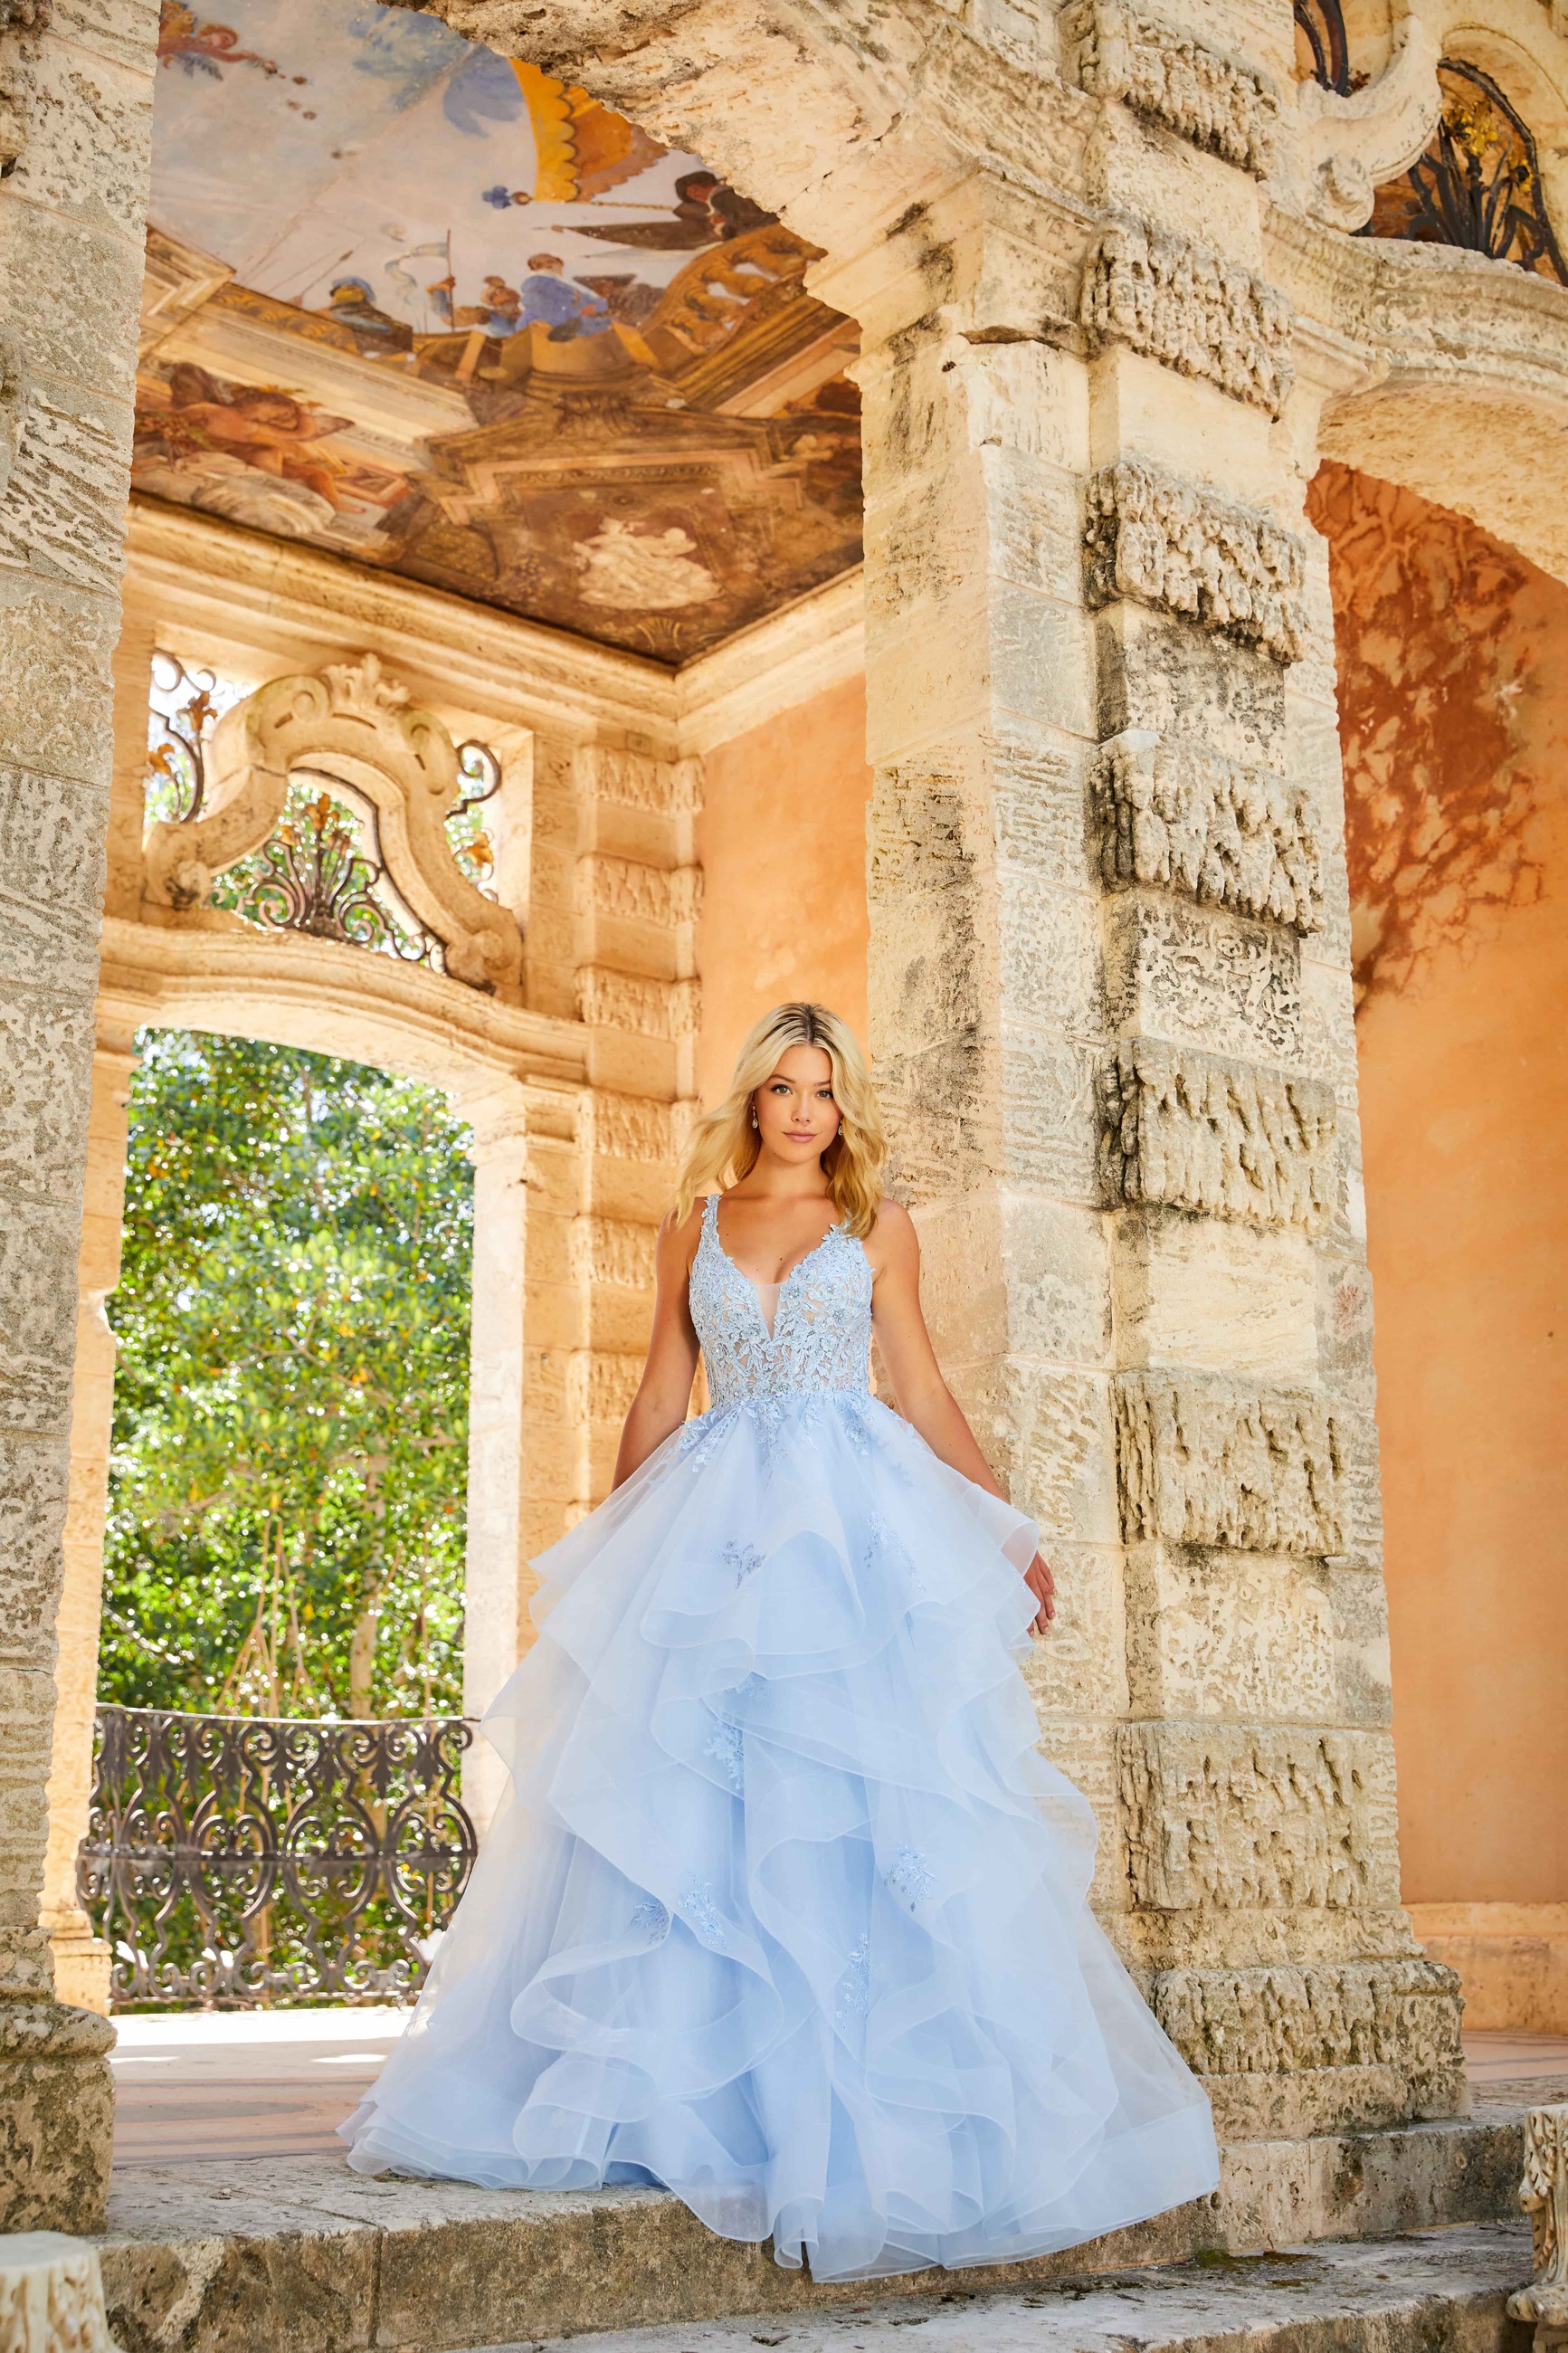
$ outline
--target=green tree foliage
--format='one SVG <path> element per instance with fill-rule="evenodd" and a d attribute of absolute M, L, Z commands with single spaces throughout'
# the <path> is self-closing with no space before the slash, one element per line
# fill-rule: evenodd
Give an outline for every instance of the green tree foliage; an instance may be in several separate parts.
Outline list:
<path fill-rule="evenodd" d="M 461 1126 L 433 1091 L 346 1061 L 246 1040 L 153 1030 L 142 1035 L 132 1096 L 123 1270 L 110 1312 L 120 1341 L 100 1694 L 121 1704 L 355 1716 L 455 1712 L 459 1703 L 472 1180 Z"/>

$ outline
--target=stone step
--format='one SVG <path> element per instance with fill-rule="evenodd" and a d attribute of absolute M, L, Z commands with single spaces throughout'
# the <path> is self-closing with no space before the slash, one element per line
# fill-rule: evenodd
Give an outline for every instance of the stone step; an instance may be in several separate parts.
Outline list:
<path fill-rule="evenodd" d="M 488 2191 L 454 2184 L 361 2179 L 330 2156 L 117 2169 L 100 2250 L 111 2332 L 122 2353 L 432 2353 L 786 2311 L 845 2309 L 891 2299 L 924 2301 L 981 2275 L 937 2272 L 881 2283 L 821 2286 L 775 2265 L 765 2251 L 713 2237 L 666 2192 L 626 2189 L 584 2194 Z M 1283 2246 L 1498 2221 L 1515 2215 L 1522 2158 L 1522 2105 L 1494 2105 L 1466 2120 L 1228 2147 L 1215 2197 L 1039 2263 L 983 2274 L 991 2292 L 1147 2266 L 1250 2257 Z"/>
<path fill-rule="evenodd" d="M 1330 2242 L 1249 2257 L 1210 2255 L 1177 2266 L 1039 2284 L 1021 2293 L 987 2289 L 982 2274 L 944 2274 L 936 2294 L 818 2313 L 762 2316 L 614 2332 L 594 2339 L 594 2353 L 750 2353 L 758 2346 L 790 2353 L 1526 2353 L 1531 2332 L 1506 2318 L 1506 2298 L 1531 2273 L 1530 2230 L 1516 2222 L 1458 2228 L 1393 2240 Z M 488 2348 L 481 2353 L 563 2353 L 573 2339 Z"/>

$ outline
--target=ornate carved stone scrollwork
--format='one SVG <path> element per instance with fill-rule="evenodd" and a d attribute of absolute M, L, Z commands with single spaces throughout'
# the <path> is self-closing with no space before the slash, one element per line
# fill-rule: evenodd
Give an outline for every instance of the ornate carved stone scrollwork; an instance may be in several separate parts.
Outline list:
<path fill-rule="evenodd" d="M 1239 1968 L 1173 1969 L 1160 1975 L 1152 2002 L 1163 2026 L 1193 2068 L 1206 2076 L 1287 2073 L 1311 2068 L 1393 2065 L 1417 2076 L 1438 2074 L 1461 2064 L 1459 1981 L 1452 1970 L 1422 1957 Z"/>
<path fill-rule="evenodd" d="M 1100 837 L 1102 880 L 1113 891 L 1137 884 L 1170 889 L 1249 917 L 1283 923 L 1303 934 L 1320 930 L 1322 920 L 1321 841 L 1310 793 L 1268 768 L 1234 761 L 1205 746 L 1140 729 L 1127 731 L 1101 744 L 1092 762 L 1089 792 Z"/>
<path fill-rule="evenodd" d="M 1272 169 L 1279 111 L 1279 98 L 1271 83 L 1257 72 L 1152 16 L 1112 0 L 1086 0 L 1068 14 L 1067 31 L 1077 46 L 1079 77 L 1083 87 L 1095 95 L 1121 100 L 1197 146 L 1262 179 Z"/>
<path fill-rule="evenodd" d="M 1342 1552 L 1345 1543 L 1342 1483 L 1346 1446 L 1335 1416 L 1317 1394 L 1247 1388 L 1214 1376 L 1131 1370 L 1117 1376 L 1113 1385 L 1121 1510 L 1125 1541 L 1230 1546 L 1245 1551 L 1331 1557 Z"/>
<path fill-rule="evenodd" d="M 1393 1757 L 1387 1736 L 1285 1726 L 1141 1721 L 1119 1727 L 1119 1775 L 1131 1894 L 1136 1904 L 1160 1911 L 1389 1907 L 1397 1902 L 1397 1874 L 1387 1825 L 1393 1804 Z"/>
<path fill-rule="evenodd" d="M 265 844 L 284 811 L 291 774 L 301 769 L 342 783 L 374 807 L 390 881 L 415 914 L 442 943 L 447 974 L 474 987 L 512 990 L 521 979 L 522 944 L 516 919 L 481 893 L 458 866 L 444 824 L 465 790 L 456 745 L 437 715 L 410 702 L 407 689 L 386 674 L 376 656 L 325 666 L 320 672 L 276 679 L 232 707 L 216 723 L 208 744 L 201 814 L 182 822 L 155 822 L 145 843 L 146 891 L 155 902 L 184 911 L 206 902 L 216 876 Z"/>
<path fill-rule="evenodd" d="M 1297 94 L 1297 131 L 1305 185 L 1301 192 L 1306 209 L 1336 227 L 1354 231 L 1369 219 L 1377 185 L 1407 168 L 1422 153 L 1438 119 L 1442 96 L 1436 78 L 1439 52 L 1436 36 L 1413 11 L 1397 24 L 1391 59 L 1381 76 L 1357 89 L 1336 88 L 1333 81 L 1351 79 L 1341 68 L 1324 65 L 1330 79 L 1315 77 L 1300 83 Z"/>
<path fill-rule="evenodd" d="M 1524 2169 L 1519 2201 L 1531 2220 L 1533 2275 L 1531 2284 L 1510 2296 L 1507 2308 L 1510 2317 L 1536 2325 L 1538 2348 L 1561 2339 L 1568 2326 L 1568 2104 L 1531 2108 L 1526 2117 Z"/>
<path fill-rule="evenodd" d="M 1100 1170 L 1106 1195 L 1113 1202 L 1163 1204 L 1191 1212 L 1241 1218 L 1264 1226 L 1316 1228 L 1333 1208 L 1332 1145 L 1338 1112 L 1331 1089 L 1320 1082 L 1153 1040 L 1135 1039 L 1121 1042 L 1099 1075 L 1101 1109 Z"/>
<path fill-rule="evenodd" d="M 1120 341 L 1185 375 L 1201 377 L 1278 418 L 1293 383 L 1290 307 L 1268 283 L 1223 257 L 1149 223 L 1121 216 L 1100 231 L 1087 266 L 1080 293 L 1080 323 L 1097 339 Z"/>
<path fill-rule="evenodd" d="M 1260 650 L 1282 665 L 1296 662 L 1304 651 L 1307 627 L 1301 595 L 1305 568 L 1302 543 L 1265 512 L 1237 505 L 1137 460 L 1122 460 L 1101 470 L 1089 482 L 1085 528 L 1087 598 L 1094 608 L 1128 597 L 1189 619 Z"/>

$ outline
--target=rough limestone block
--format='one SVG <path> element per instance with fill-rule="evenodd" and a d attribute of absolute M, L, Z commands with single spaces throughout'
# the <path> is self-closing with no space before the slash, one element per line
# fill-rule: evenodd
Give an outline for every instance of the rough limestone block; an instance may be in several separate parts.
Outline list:
<path fill-rule="evenodd" d="M 1248 1388 L 1219 1377 L 1146 1371 L 1119 1373 L 1112 1383 L 1122 1527 L 1125 1541 L 1231 1546 L 1242 1551 L 1332 1556 L 1343 1549 L 1343 1519 L 1340 1486 L 1344 1445 L 1340 1419 L 1319 1395 Z"/>
<path fill-rule="evenodd" d="M 1292 320 L 1289 303 L 1266 281 L 1222 256 L 1146 221 L 1121 215 L 1102 228 L 1089 252 L 1079 298 L 1079 322 L 1095 341 L 1118 341 L 1184 375 L 1211 381 L 1228 395 L 1279 417 L 1294 382 L 1291 349 Z"/>
<path fill-rule="evenodd" d="M 1376 2127 L 1423 2116 L 1444 2116 L 1465 2113 L 1460 1988 L 1455 1972 L 1422 1957 L 1327 1964 L 1163 1972 L 1155 1980 L 1152 2001 L 1161 2023 L 1211 2093 L 1218 2127 L 1226 2138 L 1329 2128 L 1331 2119 Z"/>
<path fill-rule="evenodd" d="M 89 2243 L 51 2230 L 0 2238 L 0 2345 L 8 2353 L 115 2353 L 109 2333 L 98 2250 Z"/>
<path fill-rule="evenodd" d="M 617 1430 L 623 1424 L 641 1379 L 644 1361 L 639 1356 L 576 1350 L 569 1357 L 563 1409 L 574 1423 L 602 1422 L 614 1424 Z"/>
<path fill-rule="evenodd" d="M 30 375 L 92 386 L 100 395 L 131 404 L 142 271 L 142 246 L 32 206 L 0 204 L 0 311 Z"/>
<path fill-rule="evenodd" d="M 1102 470 L 1088 484 L 1085 526 L 1085 594 L 1093 608 L 1131 597 L 1200 623 L 1205 628 L 1256 648 L 1283 666 L 1300 659 L 1305 642 L 1302 543 L 1265 512 L 1225 501 L 1209 491 L 1137 460 L 1124 459 Z"/>
<path fill-rule="evenodd" d="M 1111 1236 L 1107 1219 L 1091 1208 L 1044 1197 L 1035 1188 L 994 1187 L 919 1209 L 916 1219 L 921 1259 L 921 1297 L 943 1363 L 980 1360 L 1013 1354 L 1044 1362 L 1110 1368 L 1111 1358 Z"/>
<path fill-rule="evenodd" d="M 26 124 L 26 141 L 6 192 L 61 217 L 75 216 L 91 228 L 114 232 L 134 251 L 142 246 L 151 156 L 153 90 L 144 61 L 139 70 L 62 41 L 23 37 L 14 47 L 8 72 L 13 105 Z"/>
<path fill-rule="evenodd" d="M 1115 1451 L 1105 1377 L 1078 1369 L 1005 1359 L 951 1366 L 951 1385 L 985 1456 L 1008 1479 L 1017 1505 L 1034 1514 L 1045 1537 L 1097 1545 L 1113 1545 L 1117 1535 Z"/>
<path fill-rule="evenodd" d="M 24 1430 L 0 1434 L 0 1654 L 17 1666 L 29 1665 L 47 1672 L 54 1654 L 51 1619 L 60 1576 L 59 1535 L 68 1496 L 68 1466 L 62 1448 Z"/>
<path fill-rule="evenodd" d="M 0 2170 L 0 2230 L 25 2232 L 46 2226 L 89 2232 L 101 2227 L 112 2143 L 113 2089 L 108 2056 L 116 2036 L 109 2021 L 92 2012 L 67 2008 L 47 1999 L 0 2002 L 0 2114 L 5 2117 L 5 2164 Z"/>
<path fill-rule="evenodd" d="M 1023 1662 L 1024 1676 L 1041 1719 L 1073 1716 L 1086 1719 L 1107 1716 L 1126 1705 L 1127 1683 L 1122 1638 L 1123 1619 L 1121 1558 L 1116 1546 L 1099 1547 L 1052 1538 L 1045 1549 L 1058 1584 L 1056 1614 L 1047 1636 L 1033 1642 Z"/>
<path fill-rule="evenodd" d="M 1342 1723 L 1384 1730 L 1392 1724 L 1392 1669 L 1386 1595 L 1381 1574 L 1374 1568 L 1334 1563 L 1328 1569 L 1328 1590 L 1332 1609 L 1336 1720 Z"/>
<path fill-rule="evenodd" d="M 1261 1229 L 1233 1220 L 1138 1209 L 1119 1218 L 1116 1267 L 1117 1333 L 1122 1365 L 1213 1375 L 1267 1388 L 1312 1389 L 1317 1380 L 1313 1246 L 1298 1229 Z"/>
<path fill-rule="evenodd" d="M 571 1257 L 574 1278 L 586 1285 L 642 1289 L 650 1288 L 654 1281 L 657 1230 L 653 1226 L 595 1216 L 584 1216 L 574 1220 L 571 1230 Z"/>
<path fill-rule="evenodd" d="M 1206 630 L 1193 620 L 1126 600 L 1105 607 L 1095 618 L 1097 742 L 1105 742 L 1133 729 L 1278 773 L 1291 774 L 1285 673 L 1267 654 Z"/>
<path fill-rule="evenodd" d="M 1212 1717 L 1242 1715 L 1258 1720 L 1341 1723 L 1334 1602 L 1321 1565 L 1279 1556 L 1225 1550 L 1171 1550 L 1163 1546 L 1142 1545 L 1129 1548 L 1126 1566 L 1128 1679 L 1132 1714 L 1142 1716 Z"/>
<path fill-rule="evenodd" d="M 1135 1904 L 1160 1912 L 1321 1908 L 1335 1912 L 1394 1906 L 1398 1899 L 1392 1746 L 1386 1736 L 1357 1731 L 1249 1725 L 1142 1721 L 1122 1725 L 1118 1737 L 1121 1798 L 1129 1875 Z"/>
<path fill-rule="evenodd" d="M 1310 794 L 1268 768 L 1229 759 L 1200 744 L 1160 736 L 1150 730 L 1129 730 L 1101 745 L 1089 766 L 1091 806 L 1099 837 L 1100 877 L 1108 889 L 1122 890 L 1136 884 L 1164 888 L 1247 916 L 1286 923 L 1303 934 L 1319 930 L 1322 920 L 1322 854 L 1316 810 Z"/>
<path fill-rule="evenodd" d="M 664 980 L 596 965 L 582 966 L 577 975 L 579 1017 L 591 1026 L 621 1029 L 640 1036 L 664 1039 L 680 1039 L 696 1035 L 700 1020 L 700 984 L 695 979 Z"/>
<path fill-rule="evenodd" d="M 78 1307 L 76 1276 L 80 1219 L 79 1204 L 30 1202 L 25 1223 L 14 1215 L 0 1220 L 0 1429 L 51 1430 L 63 1436 L 68 1427 Z M 62 1059 L 58 1073 L 70 1112 L 86 1130 L 86 1065 L 67 1065 Z"/>
<path fill-rule="evenodd" d="M 1310 1080 L 1148 1039 L 1131 1039 L 1116 1047 L 1100 1071 L 1100 1172 L 1108 1202 L 1155 1204 L 1272 1226 L 1318 1229 L 1331 1208 L 1336 1104 L 1331 1091 Z"/>
<path fill-rule="evenodd" d="M 1065 13 L 1064 36 L 1076 53 L 1077 74 L 1082 87 L 1098 96 L 1123 101 L 1135 112 L 1164 126 L 1190 143 L 1262 180 L 1273 169 L 1279 116 L 1279 94 L 1268 78 L 1153 16 L 1111 0 L 1082 0 Z"/>
<path fill-rule="evenodd" d="M 1158 1038 L 1218 1056 L 1251 1062 L 1298 1065 L 1304 1058 L 1300 941 L 1278 925 L 1246 922 L 1216 908 L 1202 908 L 1163 892 L 1136 890 L 1111 896 L 1102 905 L 1102 928 L 1107 1022 L 1113 1035 Z"/>
<path fill-rule="evenodd" d="M 0 679 L 0 762 L 11 761 L 31 771 L 49 772 L 101 792 L 102 818 L 107 818 L 111 740 L 112 653 L 119 628 L 118 603 L 109 597 L 89 595 L 63 584 L 47 586 L 0 567 L 0 643 L 5 658 Z"/>
<path fill-rule="evenodd" d="M 87 1108 L 79 1075 L 91 1056 L 94 1029 L 91 971 L 70 973 L 71 959 L 61 959 L 67 965 L 60 980 L 76 979 L 79 992 L 74 1003 L 61 992 L 52 1001 L 40 1004 L 37 976 L 49 968 L 43 961 L 34 966 L 32 988 L 0 978 L 0 1190 L 12 1198 L 47 1198 L 73 1214 L 79 1204 Z M 34 927 L 23 917 L 14 927 L 25 936 Z M 0 921 L 7 913 L 0 894 Z"/>

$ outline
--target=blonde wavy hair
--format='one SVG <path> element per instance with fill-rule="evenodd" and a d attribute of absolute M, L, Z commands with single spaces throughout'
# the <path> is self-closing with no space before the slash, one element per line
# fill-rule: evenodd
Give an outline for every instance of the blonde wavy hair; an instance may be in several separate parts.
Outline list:
<path fill-rule="evenodd" d="M 760 1154 L 760 1135 L 752 1124 L 752 1095 L 773 1074 L 783 1054 L 795 1046 L 819 1047 L 829 1058 L 834 1098 L 840 1115 L 839 1132 L 821 1157 L 831 1197 L 847 1234 L 861 1239 L 872 1229 L 882 1196 L 879 1174 L 887 1156 L 887 1141 L 865 1055 L 849 1027 L 827 1008 L 813 1003 L 790 1003 L 773 1008 L 752 1027 L 741 1046 L 725 1101 L 696 1123 L 681 1166 L 675 1208 L 676 1224 L 685 1221 L 700 1196 L 731 1187 L 749 1174 Z"/>

